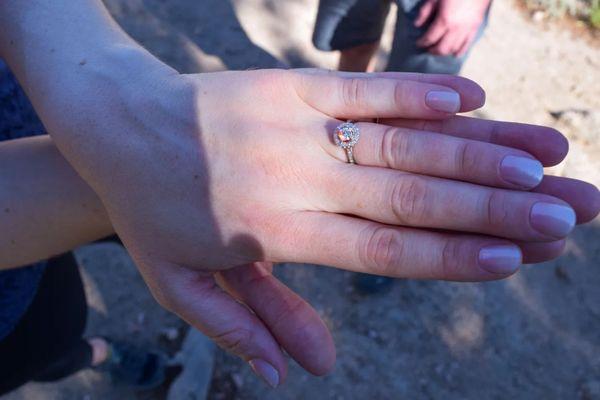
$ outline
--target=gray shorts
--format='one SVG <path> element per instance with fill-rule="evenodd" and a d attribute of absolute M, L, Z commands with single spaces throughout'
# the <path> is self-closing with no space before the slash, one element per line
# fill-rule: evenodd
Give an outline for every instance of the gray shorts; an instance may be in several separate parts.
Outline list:
<path fill-rule="evenodd" d="M 416 46 L 416 42 L 427 29 L 428 25 L 418 28 L 414 26 L 420 7 L 424 0 L 320 0 L 318 13 L 313 36 L 313 43 L 318 49 L 326 51 L 342 50 L 378 41 L 381 37 L 386 19 L 391 5 L 391 1 L 396 1 L 398 5 L 398 12 L 392 49 L 386 70 L 395 71 L 458 74 L 466 57 L 438 56 L 430 54 L 426 50 Z M 480 29 L 477 39 L 481 36 L 487 24 L 487 16 Z"/>

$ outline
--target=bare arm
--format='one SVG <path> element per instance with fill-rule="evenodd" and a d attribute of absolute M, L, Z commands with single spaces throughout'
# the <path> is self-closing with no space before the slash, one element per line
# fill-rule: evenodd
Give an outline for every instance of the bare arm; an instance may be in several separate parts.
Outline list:
<path fill-rule="evenodd" d="M 0 147 L 0 233 L 0 269 L 18 267 L 56 255 L 82 244 L 105 237 L 113 232 L 109 219 L 100 200 L 84 181 L 76 173 L 60 154 L 48 136 L 39 136 L 30 138 L 1 142 Z"/>

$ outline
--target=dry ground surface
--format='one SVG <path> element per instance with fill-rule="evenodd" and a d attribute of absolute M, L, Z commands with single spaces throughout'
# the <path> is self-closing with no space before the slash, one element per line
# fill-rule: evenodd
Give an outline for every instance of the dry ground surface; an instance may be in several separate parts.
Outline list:
<path fill-rule="evenodd" d="M 331 327 L 338 349 L 337 369 L 329 376 L 315 379 L 293 364 L 286 385 L 274 391 L 266 389 L 241 361 L 218 351 L 208 398 L 216 399 L 600 399 L 600 221 L 576 229 L 562 259 L 534 267 L 527 267 L 507 281 L 480 284 L 410 281 L 398 281 L 391 293 L 365 298 L 352 291 L 349 273 L 317 266 L 281 265 L 276 274 L 316 306 Z M 565 29 L 541 26 L 519 12 L 509 0 L 495 2 L 489 28 L 462 72 L 482 84 L 488 91 L 488 103 L 479 115 L 491 118 L 555 125 L 570 137 L 573 149 L 567 161 L 552 172 L 582 178 L 600 185 L 600 50 Z M 163 59 L 183 72 L 270 67 L 284 65 L 334 67 L 334 55 L 317 52 L 309 43 L 316 6 L 316 0 L 107 0 L 108 6 L 128 32 Z M 107 244 L 84 247 L 77 252 L 84 274 L 91 308 L 88 332 L 135 340 L 142 345 L 160 348 L 175 353 L 181 340 L 167 340 L 164 328 L 186 329 L 182 323 L 155 304 L 123 249 Z M 6 399 L 156 399 L 165 397 L 165 388 L 143 394 L 112 386 L 105 377 L 94 371 L 84 371 L 56 385 L 30 384 Z M 386 58 L 386 45 L 380 54 L 381 62 Z"/>

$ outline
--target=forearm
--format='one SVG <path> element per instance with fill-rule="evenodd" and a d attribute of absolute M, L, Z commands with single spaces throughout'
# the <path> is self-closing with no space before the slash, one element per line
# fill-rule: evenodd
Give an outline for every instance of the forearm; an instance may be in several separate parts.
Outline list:
<path fill-rule="evenodd" d="M 122 120 L 133 120 L 138 116 L 131 111 L 130 103 L 140 100 L 153 84 L 161 84 L 157 76 L 175 72 L 154 57 L 134 41 L 113 21 L 100 0 L 34 0 L 25 2 L 0 2 L 0 24 L 2 31 L 0 38 L 0 54 L 7 62 L 24 88 L 58 148 L 79 173 L 90 183 L 87 169 L 92 168 L 87 161 L 96 157 L 97 150 L 108 143 L 115 147 L 122 145 L 129 138 L 121 129 L 127 123 Z"/>
<path fill-rule="evenodd" d="M 82 244 L 108 236 L 113 232 L 109 219 L 100 200 L 84 181 L 76 173 L 60 154 L 47 135 L 3 142 L 0 145 L 0 227 L 0 269 L 18 267 L 59 254 Z"/>

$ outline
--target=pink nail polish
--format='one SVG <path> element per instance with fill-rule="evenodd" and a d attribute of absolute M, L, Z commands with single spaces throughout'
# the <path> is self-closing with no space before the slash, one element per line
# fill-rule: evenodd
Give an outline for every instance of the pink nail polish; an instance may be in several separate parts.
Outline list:
<path fill-rule="evenodd" d="M 532 188 L 537 186 L 542 181 L 544 173 L 542 164 L 538 160 L 526 157 L 514 156 L 509 155 L 502 160 L 500 166 L 500 176 L 506 181 L 523 188 Z"/>
<path fill-rule="evenodd" d="M 558 239 L 566 237 L 572 230 L 574 228 L 576 221 L 576 216 L 574 210 L 569 206 L 551 203 L 540 202 L 533 205 L 530 215 L 530 222 L 532 227 L 536 230 L 541 233 Z"/>
<path fill-rule="evenodd" d="M 425 101 L 428 107 L 436 111 L 444 112 L 449 113 L 455 113 L 459 111 L 461 106 L 461 100 L 459 94 L 455 92 L 451 91 L 429 91 L 426 96 Z"/>
<path fill-rule="evenodd" d="M 485 270 L 494 274 L 507 275 L 513 273 L 518 269 L 522 262 L 522 255 L 519 247 L 515 245 L 497 245 L 493 246 L 487 246 L 482 248 L 479 253 L 479 264 Z"/>

